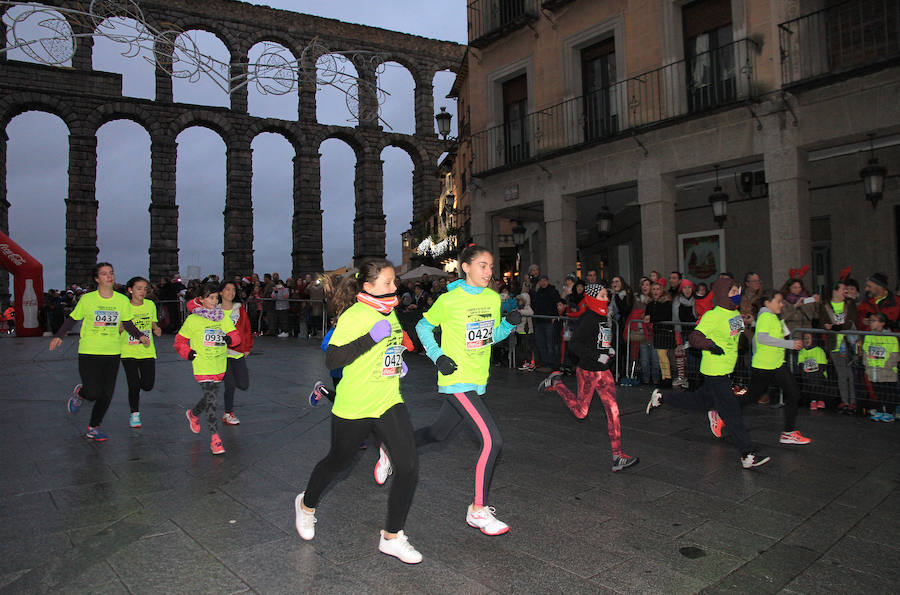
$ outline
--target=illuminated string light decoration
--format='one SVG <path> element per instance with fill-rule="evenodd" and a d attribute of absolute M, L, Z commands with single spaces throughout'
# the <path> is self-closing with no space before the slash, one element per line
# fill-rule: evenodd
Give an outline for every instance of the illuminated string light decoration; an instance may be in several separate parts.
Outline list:
<path fill-rule="evenodd" d="M 347 69 L 350 64 L 359 70 L 375 71 L 376 77 L 384 71 L 386 58 L 377 52 L 362 50 L 342 50 L 335 52 L 315 37 L 304 48 L 296 59 L 286 47 L 264 41 L 261 54 L 256 61 L 226 63 L 200 51 L 190 34 L 173 23 L 163 23 L 159 29 L 149 23 L 135 0 L 91 0 L 90 5 L 73 8 L 0 0 L 0 7 L 7 11 L 4 19 L 7 29 L 6 47 L 0 49 L 0 54 L 19 49 L 34 62 L 54 66 L 63 65 L 74 58 L 79 39 L 102 37 L 127 46 L 121 55 L 131 58 L 140 56 L 170 76 L 195 82 L 206 76 L 229 95 L 242 88 L 254 85 L 261 94 L 285 95 L 305 86 L 332 87 L 344 93 L 347 109 L 361 121 L 380 119 L 379 112 L 388 94 L 374 83 L 360 78 Z"/>

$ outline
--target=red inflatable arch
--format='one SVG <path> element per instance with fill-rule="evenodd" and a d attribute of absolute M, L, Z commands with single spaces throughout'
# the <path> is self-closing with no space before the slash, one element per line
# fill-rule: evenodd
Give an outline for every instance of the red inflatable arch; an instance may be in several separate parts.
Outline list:
<path fill-rule="evenodd" d="M 14 280 L 15 326 L 17 336 L 41 336 L 42 332 L 39 321 L 39 313 L 42 305 L 43 291 L 43 268 L 41 264 L 5 234 L 0 231 L 0 267 L 12 273 Z"/>

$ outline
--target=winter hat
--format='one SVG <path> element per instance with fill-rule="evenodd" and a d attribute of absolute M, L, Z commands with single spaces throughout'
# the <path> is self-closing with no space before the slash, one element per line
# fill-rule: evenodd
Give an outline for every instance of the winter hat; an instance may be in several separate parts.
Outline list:
<path fill-rule="evenodd" d="M 656 283 L 662 287 L 666 289 L 668 285 L 668 281 L 665 277 L 660 277 L 657 281 Z"/>
<path fill-rule="evenodd" d="M 585 295 L 584 299 L 588 308 L 593 311 L 602 316 L 608 316 L 608 300 L 602 300 L 598 299 L 599 292 L 605 287 L 601 284 L 597 283 L 593 283 L 585 286 Z"/>
<path fill-rule="evenodd" d="M 866 279 L 878 285 L 887 290 L 888 288 L 888 281 L 887 276 L 883 273 L 874 273 Z"/>
<path fill-rule="evenodd" d="M 696 288 L 694 283 L 688 279 L 686 278 L 685 278 L 680 281 L 679 289 L 683 289 L 685 287 L 689 287 L 693 289 L 695 289 Z"/>
<path fill-rule="evenodd" d="M 538 278 L 538 282 L 539 281 L 543 279 L 547 279 L 549 282 L 549 276 L 546 274 L 540 274 Z"/>

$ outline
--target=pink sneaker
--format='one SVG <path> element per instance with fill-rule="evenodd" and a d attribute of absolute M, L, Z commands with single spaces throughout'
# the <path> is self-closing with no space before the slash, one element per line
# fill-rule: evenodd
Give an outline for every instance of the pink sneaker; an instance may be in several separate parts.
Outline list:
<path fill-rule="evenodd" d="M 189 422 L 191 431 L 196 434 L 199 434 L 201 429 L 199 420 L 198 416 L 193 414 L 192 410 L 188 409 L 186 412 L 186 416 Z"/>
<path fill-rule="evenodd" d="M 222 442 L 218 434 L 212 434 L 210 446 L 212 454 L 217 455 L 226 453 Z"/>

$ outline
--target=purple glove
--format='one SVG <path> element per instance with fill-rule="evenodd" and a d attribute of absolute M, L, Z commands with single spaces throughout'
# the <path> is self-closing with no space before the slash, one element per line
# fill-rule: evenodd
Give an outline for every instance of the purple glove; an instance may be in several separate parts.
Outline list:
<path fill-rule="evenodd" d="M 400 376 L 402 379 L 408 372 L 408 367 L 406 363 L 407 362 L 402 362 L 402 364 Z"/>
<path fill-rule="evenodd" d="M 369 332 L 370 337 L 377 343 L 388 337 L 392 333 L 391 324 L 386 320 L 379 320 L 372 328 Z"/>

